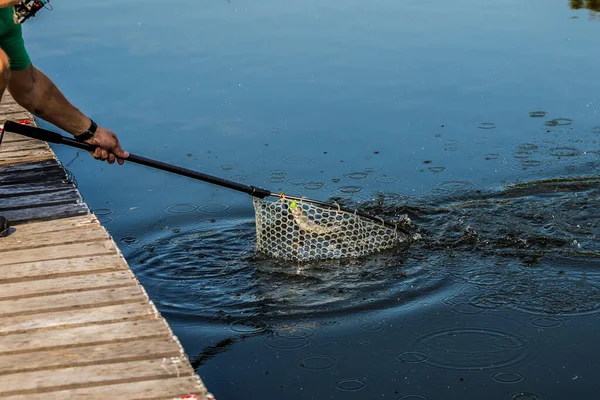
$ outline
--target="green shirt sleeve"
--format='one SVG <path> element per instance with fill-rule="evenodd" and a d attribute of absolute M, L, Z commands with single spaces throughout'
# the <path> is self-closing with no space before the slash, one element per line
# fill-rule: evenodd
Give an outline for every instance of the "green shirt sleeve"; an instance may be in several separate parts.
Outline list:
<path fill-rule="evenodd" d="M 24 40 L 22 34 L 22 25 L 14 23 L 13 14 L 13 8 L 11 7 L 0 9 L 0 47 L 8 56 L 11 70 L 26 70 L 31 64 L 31 59 L 25 47 Z"/>

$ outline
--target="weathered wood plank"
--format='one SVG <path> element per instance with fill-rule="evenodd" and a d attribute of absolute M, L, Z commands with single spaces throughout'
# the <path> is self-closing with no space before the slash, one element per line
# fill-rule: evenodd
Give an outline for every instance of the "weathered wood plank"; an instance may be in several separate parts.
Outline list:
<path fill-rule="evenodd" d="M 37 171 L 41 169 L 46 170 L 56 170 L 60 169 L 60 162 L 56 159 L 50 159 L 45 161 L 37 163 L 27 164 L 22 164 L 15 166 L 7 167 L 3 167 L 0 171 L 0 176 L 9 174 L 11 175 L 27 171 L 33 170 Z"/>
<path fill-rule="evenodd" d="M 74 389 L 89 386 L 96 386 L 104 384 L 133 382 L 147 380 L 163 378 L 192 376 L 193 371 L 183 358 L 175 357 L 171 358 L 164 358 L 108 364 L 75 367 L 62 369 L 59 375 L 54 370 L 29 372 L 14 374 L 0 375 L 0 395 L 31 394 L 38 394 L 57 390 Z"/>
<path fill-rule="evenodd" d="M 56 181 L 39 182 L 20 184 L 0 185 L 0 206 L 2 203 L 2 199 L 5 199 L 9 197 L 14 197 L 26 195 L 30 195 L 53 192 L 64 190 L 68 190 L 73 188 L 73 184 L 64 180 L 54 180 Z"/>
<path fill-rule="evenodd" d="M 130 269 L 122 256 L 116 254 L 116 250 L 102 241 L 92 252 L 99 252 L 99 255 L 89 256 L 81 255 L 81 256 L 69 258 L 59 258 L 54 260 L 40 261 L 26 261 L 22 263 L 16 262 L 7 264 L 0 266 L 0 283 L 27 282 L 49 279 L 63 278 L 97 273 L 110 272 Z M 8 253 L 4 253 L 0 259 L 5 258 Z"/>
<path fill-rule="evenodd" d="M 66 350 L 82 346 L 88 346 L 137 340 L 160 337 L 172 337 L 170 330 L 163 319 L 152 318 L 144 320 L 120 322 L 96 325 L 90 325 L 65 329 L 30 331 L 8 335 L 0 335 L 0 363 L 4 355 L 36 352 L 50 350 Z"/>
<path fill-rule="evenodd" d="M 8 120 L 16 121 L 20 121 L 27 120 L 31 118 L 31 114 L 27 113 L 29 112 L 23 110 L 18 112 L 13 113 L 4 115 L 0 115 L 0 124 L 4 123 Z"/>
<path fill-rule="evenodd" d="M 49 145 L 45 142 L 38 140 L 27 140 L 29 141 L 7 142 L 3 141 L 0 148 L 3 154 L 6 153 L 10 153 L 19 150 L 44 150 L 42 149 L 50 150 Z"/>
<path fill-rule="evenodd" d="M 139 286 L 127 286 L 115 288 L 101 289 L 58 294 L 52 294 L 44 296 L 22 298 L 16 299 L 0 300 L 0 316 L 3 320 L 10 319 L 15 316 L 21 316 L 79 309 L 89 309 L 100 307 L 138 302 L 148 301 L 149 299 Z"/>
<path fill-rule="evenodd" d="M 4 250 L 0 247 L 0 252 L 9 250 L 14 251 L 24 249 L 31 249 L 59 245 L 63 245 L 81 243 L 103 240 L 111 240 L 106 230 L 99 227 L 91 227 L 85 226 L 62 231 L 24 234 L 20 232 L 18 225 L 15 233 L 4 238 L 2 243 Z"/>
<path fill-rule="evenodd" d="M 62 276 L 58 278 L 38 280 L 35 281 L 31 280 L 9 283 L 3 283 L 0 279 L 0 300 L 23 298 L 53 294 L 68 293 L 77 292 L 85 290 L 93 290 L 136 285 L 137 281 L 130 270 L 115 271 L 99 273 L 91 273 L 83 275 L 67 276 Z"/>
<path fill-rule="evenodd" d="M 42 314 L 27 315 L 4 318 L 0 328 L 0 335 L 24 332 L 35 330 L 46 330 L 50 329 L 74 327 L 102 323 L 108 323 L 155 318 L 157 314 L 149 304 L 145 302 L 107 306 L 90 309 L 76 309 L 68 311 L 61 311 Z"/>
<path fill-rule="evenodd" d="M 44 156 L 48 158 L 53 158 L 54 156 L 52 152 L 48 149 L 44 148 L 39 148 L 35 149 L 16 149 L 12 151 L 4 151 L 0 152 L 0 160 L 20 159 L 25 158 L 37 156 Z"/>
<path fill-rule="evenodd" d="M 0 375 L 11 373 L 19 373 L 71 367 L 154 359 L 158 359 L 185 356 L 174 341 L 167 336 L 156 338 L 136 339 L 112 343 L 46 350 L 29 353 L 25 353 L 0 356 Z M 61 374 L 63 370 L 57 370 L 56 374 Z"/>
<path fill-rule="evenodd" d="M 176 399 L 191 394 L 195 394 L 199 396 L 201 400 L 208 400 L 206 389 L 199 379 L 192 377 L 180 377 L 182 378 L 154 379 L 132 383 L 113 384 L 93 387 L 81 388 L 69 390 L 48 392 L 44 393 L 43 400 L 62 400 L 66 399 L 75 400 L 97 400 L 116 399 L 139 400 L 167 400 Z M 27 394 L 3 397 L 3 400 L 32 400 L 31 395 Z"/>
<path fill-rule="evenodd" d="M 0 167 L 11 166 L 26 163 L 33 163 L 47 160 L 55 158 L 55 156 L 46 154 L 40 155 L 35 155 L 17 158 L 13 158 L 3 159 L 0 156 Z"/>
<path fill-rule="evenodd" d="M 82 243 L 56 246 L 49 248 L 20 250 L 14 251 L 5 251 L 0 258 L 0 266 L 41 261 L 62 260 L 68 260 L 72 258 L 79 258 L 87 256 L 103 255 L 108 254 L 116 254 L 116 250 L 113 243 L 109 241 L 99 241 L 97 242 Z M 0 246 L 4 246 L 1 240 Z"/>
<path fill-rule="evenodd" d="M 2 214 L 10 220 L 13 224 L 19 224 L 34 221 L 47 221 L 57 219 L 89 214 L 90 210 L 84 202 L 72 203 L 56 205 L 45 207 L 39 207 L 31 209 L 23 209 L 3 211 Z"/>
<path fill-rule="evenodd" d="M 0 202 L 0 211 L 11 210 L 17 210 L 25 208 L 36 208 L 40 206 L 62 205 L 63 204 L 77 203 L 83 201 L 79 193 L 75 188 L 72 187 L 65 190 L 61 190 L 47 193 L 42 193 L 30 195 L 24 195 L 16 197 L 11 197 L 3 198 Z"/>
<path fill-rule="evenodd" d="M 28 235 L 60 231 L 73 229 L 81 227 L 98 227 L 102 228 L 97 218 L 94 214 L 87 214 L 89 215 L 64 218 L 50 221 L 40 222 L 32 222 L 20 225 L 16 228 L 16 232 L 20 235 Z"/>

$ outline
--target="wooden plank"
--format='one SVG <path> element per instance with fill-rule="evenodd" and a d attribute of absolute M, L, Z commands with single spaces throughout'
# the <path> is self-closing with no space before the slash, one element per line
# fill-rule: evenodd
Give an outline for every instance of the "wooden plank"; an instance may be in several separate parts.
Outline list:
<path fill-rule="evenodd" d="M 18 104 L 12 98 L 12 101 L 6 101 L 8 102 L 2 101 L 0 104 L 0 115 L 4 116 L 8 114 L 21 113 L 24 111 L 23 107 L 22 107 Z"/>
<path fill-rule="evenodd" d="M 122 362 L 177 357 L 185 356 L 176 343 L 167 335 L 157 338 L 135 339 L 111 343 L 85 346 L 63 349 L 65 348 L 52 349 L 28 353 L 24 353 L 0 356 L 0 375 L 11 373 L 19 373 L 61 368 Z M 63 371 L 56 371 L 58 375 Z"/>
<path fill-rule="evenodd" d="M 72 258 L 79 258 L 87 256 L 103 255 L 108 254 L 116 254 L 116 250 L 112 241 L 98 241 L 95 242 L 72 244 L 39 249 L 31 249 L 12 251 L 5 251 L 0 258 L 0 266 L 41 261 L 62 260 L 68 260 Z"/>
<path fill-rule="evenodd" d="M 46 193 L 42 193 L 30 195 L 25 195 L 5 198 L 4 197 L 0 203 L 0 211 L 11 210 L 17 210 L 25 208 L 32 208 L 42 206 L 58 205 L 81 202 L 81 198 L 78 191 L 73 187 L 64 190 L 62 190 Z"/>
<path fill-rule="evenodd" d="M 40 207 L 29 209 L 8 210 L 1 213 L 14 224 L 19 224 L 34 221 L 47 221 L 57 219 L 89 214 L 90 212 L 88 206 L 83 202 L 75 203 L 62 204 L 45 207 Z"/>
<path fill-rule="evenodd" d="M 135 384 L 128 383 L 114 384 L 92 387 L 80 388 L 69 390 L 47 392 L 42 396 L 43 400 L 62 400 L 66 399 L 75 400 L 97 400 L 116 399 L 139 400 L 153 400 L 178 399 L 190 394 L 195 394 L 199 396 L 201 400 L 215 399 L 207 394 L 205 387 L 198 378 L 192 377 L 183 377 L 177 378 L 170 377 L 167 379 L 154 379 L 136 382 Z M 3 400 L 33 400 L 30 394 L 24 394 L 5 397 L 2 397 Z"/>
<path fill-rule="evenodd" d="M 0 199 L 5 199 L 9 197 L 14 197 L 26 195 L 32 195 L 42 193 L 56 192 L 57 191 L 72 189 L 73 188 L 73 184 L 64 180 L 57 180 L 45 182 L 38 182 L 17 184 L 3 185 L 0 186 Z"/>
<path fill-rule="evenodd" d="M 32 331 L 8 335 L 0 335 L 0 363 L 5 355 L 36 352 L 51 350 L 66 350 L 82 346 L 88 346 L 129 341 L 139 339 L 162 337 L 172 337 L 170 330 L 163 319 L 152 318 L 146 320 L 119 322 L 107 324 L 82 326 L 63 329 Z"/>
<path fill-rule="evenodd" d="M 57 170 L 56 166 L 60 168 L 60 162 L 56 159 L 53 159 L 38 163 L 26 164 L 22 164 L 17 166 L 7 167 L 0 169 L 0 176 L 7 174 L 13 175 L 13 174 L 22 172 L 27 171 L 36 170 L 36 171 L 41 169 L 46 170 Z"/>
<path fill-rule="evenodd" d="M 51 279 L 36 280 L 35 282 L 31 280 L 9 283 L 3 283 L 0 279 L 0 300 L 24 298 L 36 296 L 43 296 L 51 294 L 56 294 L 77 292 L 87 290 L 93 290 L 128 286 L 137 284 L 137 280 L 131 271 L 129 269 L 116 271 L 70 276 L 62 276 L 57 278 Z"/>
<path fill-rule="evenodd" d="M 91 309 L 99 307 L 148 301 L 149 299 L 139 286 L 127 286 L 122 287 L 55 294 L 51 294 L 43 296 L 3 300 L 0 300 L 0 317 L 4 320 L 10 320 L 11 317 L 81 309 Z"/>
<path fill-rule="evenodd" d="M 0 123 L 4 123 L 8 120 L 16 121 L 16 122 L 30 119 L 31 118 L 31 114 L 24 110 L 17 112 L 13 113 L 4 115 L 0 115 Z"/>
<path fill-rule="evenodd" d="M 156 311 L 146 302 L 133 303 L 100 307 L 89 309 L 77 309 L 66 311 L 51 312 L 43 314 L 19 316 L 4 318 L 0 327 L 0 335 L 10 334 L 36 330 L 43 330 L 91 325 L 101 323 L 110 323 L 155 318 L 157 317 Z"/>
<path fill-rule="evenodd" d="M 49 149 L 43 148 L 39 149 L 16 149 L 12 151 L 4 151 L 0 153 L 0 160 L 5 160 L 21 158 L 25 158 L 35 156 L 45 156 L 52 159 L 53 155 Z"/>
<path fill-rule="evenodd" d="M 64 170 L 58 167 L 46 167 L 34 168 L 35 166 L 45 164 L 43 163 L 57 161 L 53 159 L 49 159 L 38 163 L 31 163 L 17 164 L 10 166 L 0 168 L 0 185 L 10 185 L 28 183 L 34 183 L 45 182 L 50 180 L 54 181 L 59 180 L 67 180 L 68 178 Z M 11 171 L 20 167 L 33 167 L 27 170 L 17 171 Z"/>
<path fill-rule="evenodd" d="M 110 240 L 110 237 L 104 228 L 89 226 L 83 226 L 67 230 L 37 233 L 24 234 L 20 231 L 19 227 L 15 228 L 15 233 L 2 239 L 3 248 L 0 248 L 0 253 L 3 251 L 14 251 L 24 249 L 31 249 L 59 245 L 63 245 L 89 242 L 103 240 Z"/>
<path fill-rule="evenodd" d="M 32 140 L 12 142 L 5 142 L 3 141 L 0 148 L 0 152 L 5 153 L 10 153 L 14 151 L 30 149 L 31 150 L 38 150 L 43 149 L 50 150 L 48 143 L 40 140 Z"/>
<path fill-rule="evenodd" d="M 93 213 L 88 215 L 66 218 L 42 222 L 32 222 L 16 226 L 16 232 L 21 235 L 28 235 L 60 231 L 83 227 L 93 226 L 102 228 L 97 218 Z"/>
<path fill-rule="evenodd" d="M 75 367 L 61 369 L 59 373 L 53 370 L 0 375 L 0 395 L 33 394 L 38 394 L 52 391 L 68 389 L 76 389 L 82 387 L 131 382 L 164 378 L 192 376 L 193 370 L 189 364 L 181 357 L 164 358 L 108 364 Z"/>
<path fill-rule="evenodd" d="M 101 242 L 102 248 L 91 251 L 102 251 L 105 253 L 92 256 L 87 256 L 83 255 L 76 257 L 66 259 L 60 258 L 53 260 L 18 263 L 19 262 L 10 263 L 0 266 L 0 283 L 4 284 L 18 282 L 30 282 L 39 280 L 63 278 L 82 275 L 116 271 L 123 270 L 130 270 L 123 257 L 117 254 L 115 248 L 111 246 L 107 246 L 105 242 Z M 5 258 L 8 253 L 4 253 L 0 259 Z"/>
<path fill-rule="evenodd" d="M 52 153 L 49 154 L 31 155 L 31 156 L 12 158 L 8 158 L 4 159 L 0 156 L 0 167 L 11 166 L 26 163 L 31 163 L 43 161 L 56 158 Z"/>

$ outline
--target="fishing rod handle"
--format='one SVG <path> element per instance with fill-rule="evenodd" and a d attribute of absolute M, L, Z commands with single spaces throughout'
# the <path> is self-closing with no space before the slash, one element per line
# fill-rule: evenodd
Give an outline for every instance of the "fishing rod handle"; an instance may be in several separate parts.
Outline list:
<path fill-rule="evenodd" d="M 263 198 L 274 195 L 268 190 L 254 186 L 249 186 L 238 183 L 202 173 L 189 169 L 130 153 L 126 161 L 143 165 L 184 176 L 218 185 L 249 194 L 255 197 Z M 47 142 L 66 145 L 92 152 L 96 150 L 97 146 L 75 140 L 45 129 L 21 124 L 9 120 L 4 123 L 4 130 Z"/>

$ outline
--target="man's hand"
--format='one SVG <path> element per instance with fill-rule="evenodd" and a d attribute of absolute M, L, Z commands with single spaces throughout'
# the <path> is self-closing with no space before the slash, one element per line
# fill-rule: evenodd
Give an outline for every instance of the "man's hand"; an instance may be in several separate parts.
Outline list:
<path fill-rule="evenodd" d="M 117 135 L 113 132 L 98 125 L 95 135 L 85 142 L 99 147 L 91 154 L 95 159 L 105 161 L 107 160 L 109 164 L 113 164 L 116 159 L 119 165 L 123 165 L 125 159 L 129 157 L 129 153 L 123 150 L 120 145 Z"/>

